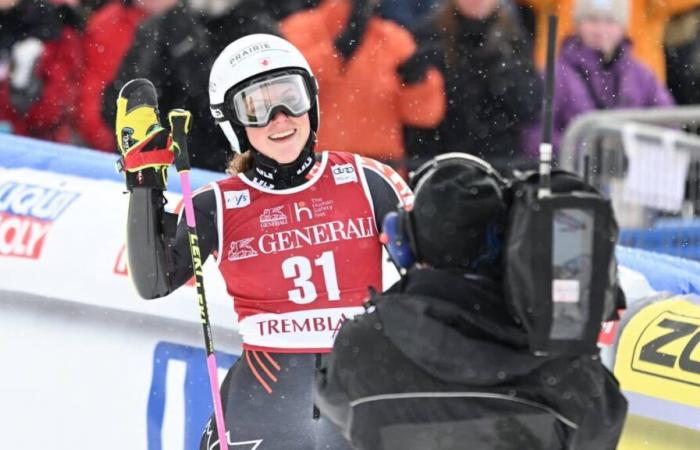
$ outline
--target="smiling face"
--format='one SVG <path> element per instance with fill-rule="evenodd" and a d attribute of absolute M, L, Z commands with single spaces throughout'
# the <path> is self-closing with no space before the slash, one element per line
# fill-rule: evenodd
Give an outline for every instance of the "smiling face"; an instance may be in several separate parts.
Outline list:
<path fill-rule="evenodd" d="M 255 149 L 281 164 L 286 164 L 294 161 L 299 155 L 310 136 L 309 101 L 303 79 L 297 75 L 292 75 L 261 82 L 246 89 L 234 96 L 234 107 L 239 120 L 244 119 L 250 123 L 263 123 L 269 118 L 269 123 L 262 127 L 247 126 L 245 130 L 249 141 Z M 301 114 L 296 117 L 292 114 Z"/>
<path fill-rule="evenodd" d="M 307 142 L 310 134 L 310 124 L 308 112 L 299 117 L 289 115 L 282 111 L 277 111 L 266 127 L 246 127 L 245 130 L 249 141 L 256 150 L 282 164 L 292 163 L 298 156 Z"/>
<path fill-rule="evenodd" d="M 578 22 L 578 34 L 585 45 L 601 52 L 607 57 L 611 56 L 625 37 L 625 27 L 611 18 L 591 16 L 583 19 Z"/>

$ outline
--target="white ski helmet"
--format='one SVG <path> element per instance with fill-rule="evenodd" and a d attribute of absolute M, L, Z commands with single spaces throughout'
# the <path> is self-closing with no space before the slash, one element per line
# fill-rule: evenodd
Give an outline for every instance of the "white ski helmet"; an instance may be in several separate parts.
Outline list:
<path fill-rule="evenodd" d="M 318 86 L 308 63 L 300 51 L 288 41 L 277 36 L 266 34 L 251 34 L 236 40 L 227 46 L 216 59 L 210 72 L 209 87 L 210 108 L 212 115 L 223 131 L 233 150 L 240 153 L 250 147 L 244 128 L 235 118 L 235 114 L 231 107 L 233 94 L 259 77 L 273 73 L 289 71 L 303 76 L 311 102 L 309 113 L 310 125 L 314 136 L 319 130 Z"/>

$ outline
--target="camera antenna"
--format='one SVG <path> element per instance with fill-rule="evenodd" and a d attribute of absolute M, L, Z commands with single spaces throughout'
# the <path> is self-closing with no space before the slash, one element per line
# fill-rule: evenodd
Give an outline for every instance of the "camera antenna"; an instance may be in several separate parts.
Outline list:
<path fill-rule="evenodd" d="M 547 52 L 545 76 L 545 90 L 543 100 L 543 117 L 542 140 L 539 147 L 539 177 L 538 198 L 543 198 L 551 196 L 552 143 L 553 113 L 553 103 L 555 68 L 556 36 L 557 24 L 558 19 L 556 15 L 550 15 L 548 22 L 548 31 Z"/>

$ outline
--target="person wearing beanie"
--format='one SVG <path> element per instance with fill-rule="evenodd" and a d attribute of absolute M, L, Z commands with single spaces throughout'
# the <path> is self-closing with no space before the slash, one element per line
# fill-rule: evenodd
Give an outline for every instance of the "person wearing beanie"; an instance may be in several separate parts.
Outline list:
<path fill-rule="evenodd" d="M 652 71 L 659 80 L 666 82 L 666 58 L 664 53 L 663 38 L 665 29 L 670 18 L 700 5 L 700 0 L 622 0 L 611 3 L 622 3 L 627 12 L 626 30 L 630 40 L 634 45 L 633 50 L 634 56 Z M 556 14 L 559 18 L 559 23 L 556 42 L 560 43 L 573 32 L 576 26 L 576 21 L 574 12 L 576 0 L 517 0 L 520 5 L 531 7 L 536 17 L 535 58 L 539 67 L 543 70 L 545 61 L 547 34 L 547 22 L 549 14 Z M 586 3 L 610 3 L 610 1 L 599 1 L 593 0 Z"/>
<path fill-rule="evenodd" d="M 573 13 L 575 23 L 588 18 L 595 17 L 604 18 L 615 22 L 624 28 L 628 25 L 629 17 L 629 10 L 630 4 L 629 0 L 576 0 Z"/>
<path fill-rule="evenodd" d="M 314 397 L 321 413 L 333 421 L 356 449 L 431 449 L 452 450 L 470 448 L 483 450 L 562 449 L 614 449 L 619 439 L 627 407 L 614 376 L 604 367 L 596 355 L 534 355 L 529 351 L 526 331 L 517 323 L 506 302 L 502 286 L 503 276 L 501 246 L 508 209 L 508 185 L 490 165 L 475 157 L 455 153 L 438 156 L 417 170 L 411 181 L 416 198 L 411 209 L 397 214 L 399 235 L 405 235 L 401 244 L 410 248 L 416 262 L 399 282 L 383 294 L 374 296 L 366 306 L 367 312 L 345 323 L 337 335 L 331 356 L 321 366 Z"/>
<path fill-rule="evenodd" d="M 626 36 L 625 28 L 629 11 L 626 0 L 577 0 L 573 11 L 576 22 L 575 32 L 563 41 L 556 63 L 552 145 L 557 152 L 562 135 L 571 122 L 579 115 L 594 110 L 672 106 L 674 101 L 669 91 L 651 71 L 632 54 L 632 43 Z M 525 130 L 524 145 L 528 153 L 536 156 L 541 134 L 541 125 L 537 124 Z"/>
<path fill-rule="evenodd" d="M 629 2 L 625 0 L 577 0 L 574 10 L 574 17 L 576 24 L 576 35 L 580 38 L 584 45 L 601 53 L 603 61 L 610 61 L 615 57 L 615 53 L 621 49 L 626 34 L 625 30 L 628 20 L 628 10 Z"/>

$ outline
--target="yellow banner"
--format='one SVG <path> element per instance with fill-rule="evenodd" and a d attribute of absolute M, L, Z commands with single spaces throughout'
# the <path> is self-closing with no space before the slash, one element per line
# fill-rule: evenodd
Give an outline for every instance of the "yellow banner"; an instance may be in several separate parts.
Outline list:
<path fill-rule="evenodd" d="M 621 335 L 616 356 L 615 373 L 624 391 L 631 391 L 700 408 L 700 307 L 685 300 L 677 297 L 651 304 L 640 311 L 628 322 Z"/>
<path fill-rule="evenodd" d="M 633 316 L 623 329 L 618 344 L 615 362 L 615 374 L 630 403 L 630 408 L 618 450 L 681 450 L 700 449 L 700 305 L 690 303 L 682 297 L 674 297 L 648 305 Z"/>
<path fill-rule="evenodd" d="M 691 429 L 647 418 L 629 414 L 626 420 L 621 439 L 616 450 L 697 450 L 700 439 L 700 433 Z"/>

